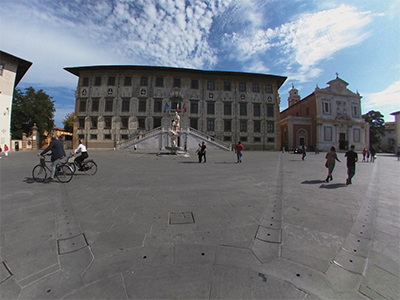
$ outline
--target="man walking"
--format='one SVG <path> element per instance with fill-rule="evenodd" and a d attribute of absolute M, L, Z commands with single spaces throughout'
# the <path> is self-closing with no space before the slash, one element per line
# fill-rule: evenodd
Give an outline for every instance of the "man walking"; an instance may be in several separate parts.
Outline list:
<path fill-rule="evenodd" d="M 43 155 L 49 151 L 51 150 L 51 163 L 52 161 L 51 168 L 51 174 L 50 178 L 54 180 L 55 172 L 55 167 L 65 155 L 65 151 L 64 151 L 62 143 L 58 140 L 56 135 L 54 134 L 52 137 L 52 141 L 48 147 L 40 153 L 39 154 L 39 155 Z"/>
<path fill-rule="evenodd" d="M 356 146 L 352 145 L 350 147 L 350 150 L 345 153 L 345 157 L 347 157 L 347 161 L 348 177 L 346 180 L 346 185 L 352 184 L 352 183 L 351 179 L 354 177 L 356 168 L 356 163 L 358 160 L 358 154 L 354 151 Z"/>
<path fill-rule="evenodd" d="M 205 142 L 202 142 L 201 151 L 200 150 L 201 154 L 201 155 L 204 159 L 204 163 L 206 163 L 206 147 Z M 201 159 L 200 157 L 200 161 L 201 163 Z"/>
<path fill-rule="evenodd" d="M 235 152 L 237 155 L 237 163 L 242 163 L 242 152 L 244 148 L 240 141 L 239 141 L 235 148 Z"/>

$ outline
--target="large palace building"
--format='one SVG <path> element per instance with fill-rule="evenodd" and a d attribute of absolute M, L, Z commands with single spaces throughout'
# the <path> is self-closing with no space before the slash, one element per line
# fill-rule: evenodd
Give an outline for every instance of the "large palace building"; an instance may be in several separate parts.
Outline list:
<path fill-rule="evenodd" d="M 123 65 L 125 66 L 95 66 L 69 67 L 64 69 L 79 77 L 76 99 L 74 130 L 74 147 L 79 139 L 83 139 L 90 148 L 130 148 L 163 149 L 171 144 L 168 132 L 171 127 L 171 121 L 176 111 L 181 115 L 178 146 L 188 149 L 196 149 L 199 142 L 206 141 L 209 148 L 229 149 L 231 145 L 241 141 L 247 149 L 268 150 L 277 150 L 281 148 L 279 114 L 280 100 L 278 90 L 287 78 L 282 76 L 237 72 L 209 71 L 179 68 Z"/>

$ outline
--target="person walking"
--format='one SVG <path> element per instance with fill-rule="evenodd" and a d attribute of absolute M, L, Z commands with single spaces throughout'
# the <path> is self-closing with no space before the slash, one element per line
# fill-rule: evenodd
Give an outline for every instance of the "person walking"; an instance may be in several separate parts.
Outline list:
<path fill-rule="evenodd" d="M 235 152 L 237 155 L 237 163 L 242 163 L 242 151 L 244 150 L 244 146 L 242 145 L 240 141 L 239 141 L 235 148 Z"/>
<path fill-rule="evenodd" d="M 370 162 L 374 162 L 375 160 L 376 151 L 374 147 L 372 145 L 370 148 Z"/>
<path fill-rule="evenodd" d="M 202 146 L 200 142 L 198 145 L 198 150 L 197 148 L 196 152 L 198 156 L 198 160 L 200 164 L 202 160 L 201 152 L 201 148 Z"/>
<path fill-rule="evenodd" d="M 364 146 L 362 153 L 363 157 L 362 162 L 365 162 L 366 160 L 366 156 L 368 152 L 367 148 L 365 147 Z"/>
<path fill-rule="evenodd" d="M 302 148 L 302 159 L 304 162 L 306 155 L 306 150 L 307 148 L 303 143 Z"/>
<path fill-rule="evenodd" d="M 206 147 L 205 142 L 202 142 L 201 149 L 201 156 L 204 157 L 204 163 L 206 163 Z"/>
<path fill-rule="evenodd" d="M 1 147 L 1 144 L 0 147 L 0 160 L 2 158 L 1 153 L 3 150 Z"/>
<path fill-rule="evenodd" d="M 355 145 L 351 145 L 350 148 L 350 150 L 345 153 L 345 157 L 347 157 L 347 161 L 348 177 L 346 180 L 346 185 L 352 184 L 352 178 L 354 177 L 356 169 L 356 163 L 358 160 L 358 154 L 354 151 L 355 149 Z"/>
<path fill-rule="evenodd" d="M 333 180 L 332 174 L 335 166 L 335 163 L 336 161 L 341 162 L 340 158 L 339 160 L 337 154 L 337 150 L 335 146 L 333 146 L 329 149 L 331 150 L 326 154 L 326 161 L 325 165 L 328 169 L 328 175 L 326 179 L 324 180 L 327 182 L 329 182 L 329 180 Z"/>
<path fill-rule="evenodd" d="M 7 157 L 9 153 L 8 154 L 9 148 L 6 143 L 4 146 L 4 152 L 6 157 Z"/>
<path fill-rule="evenodd" d="M 57 135 L 54 134 L 52 137 L 52 140 L 49 146 L 44 150 L 40 153 L 38 154 L 39 156 L 43 155 L 49 151 L 51 151 L 51 163 L 52 161 L 51 168 L 51 174 L 50 179 L 54 179 L 55 173 L 55 168 L 62 158 L 65 157 L 65 152 L 63 147 L 62 142 L 57 139 Z"/>

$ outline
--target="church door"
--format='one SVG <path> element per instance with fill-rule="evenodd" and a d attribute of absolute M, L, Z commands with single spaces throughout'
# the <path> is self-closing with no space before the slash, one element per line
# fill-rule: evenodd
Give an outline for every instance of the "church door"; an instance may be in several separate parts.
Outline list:
<path fill-rule="evenodd" d="M 346 139 L 346 133 L 340 133 L 339 136 L 339 149 L 342 150 L 347 150 L 348 148 L 348 141 Z"/>

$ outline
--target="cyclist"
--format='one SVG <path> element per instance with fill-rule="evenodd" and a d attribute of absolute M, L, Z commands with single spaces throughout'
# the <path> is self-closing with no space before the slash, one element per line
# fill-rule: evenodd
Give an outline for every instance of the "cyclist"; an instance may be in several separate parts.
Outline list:
<path fill-rule="evenodd" d="M 71 153 L 71 155 L 78 153 L 81 153 L 81 155 L 76 158 L 75 157 L 75 161 L 79 166 L 79 171 L 83 171 L 83 168 L 82 163 L 84 159 L 88 158 L 89 155 L 88 154 L 86 146 L 83 144 L 81 138 L 78 142 L 79 145 L 78 146 L 73 152 L 69 152 Z"/>
<path fill-rule="evenodd" d="M 55 167 L 65 155 L 65 152 L 62 143 L 57 139 L 57 135 L 53 134 L 51 143 L 50 144 L 47 148 L 37 155 L 42 155 L 42 156 L 46 153 L 51 150 L 52 151 L 51 156 L 51 163 L 52 161 L 51 168 L 51 174 L 50 178 L 54 180 L 55 172 Z"/>

